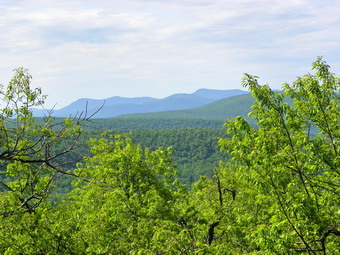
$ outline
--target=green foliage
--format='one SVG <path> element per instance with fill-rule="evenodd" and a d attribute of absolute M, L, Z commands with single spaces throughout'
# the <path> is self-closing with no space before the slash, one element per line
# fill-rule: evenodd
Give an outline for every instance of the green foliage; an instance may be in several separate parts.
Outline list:
<path fill-rule="evenodd" d="M 18 122 L 8 118 L 12 108 L 3 109 L 2 134 L 9 142 L 3 142 L 1 177 L 1 208 L 8 213 L 2 215 L 0 227 L 0 253 L 7 254 L 299 254 L 338 254 L 340 247 L 340 194 L 339 190 L 340 168 L 339 146 L 340 126 L 339 79 L 329 72 L 329 68 L 320 57 L 312 66 L 316 73 L 299 78 L 291 85 L 285 84 L 281 93 L 274 93 L 267 85 L 260 86 L 255 76 L 245 75 L 243 85 L 251 91 L 254 98 L 254 104 L 249 115 L 253 122 L 239 116 L 226 122 L 227 136 L 223 136 L 218 129 L 146 130 L 133 131 L 128 135 L 107 133 L 100 137 L 94 131 L 85 133 L 84 141 L 96 137 L 90 141 L 90 153 L 82 146 L 78 153 L 87 155 L 75 170 L 50 170 L 49 166 L 60 166 L 61 161 L 36 161 L 47 157 L 41 149 L 29 154 L 33 139 L 41 137 L 53 142 L 62 141 L 52 152 L 63 152 L 69 135 L 79 132 L 79 128 L 73 128 L 72 121 L 67 121 L 63 127 L 56 130 L 40 125 L 40 133 L 36 129 L 37 122 L 32 121 L 28 110 L 17 111 L 12 117 L 27 114 Z M 33 205 L 35 197 L 46 187 L 51 187 L 52 173 L 60 173 L 65 171 L 73 175 L 74 189 L 65 196 L 53 198 L 51 205 L 47 201 L 39 200 L 39 207 Z M 211 176 L 201 176 L 190 191 L 180 184 L 179 178 L 186 178 L 184 170 L 179 176 L 174 163 L 184 166 L 198 162 L 193 172 L 202 173 L 203 165 L 211 161 Z M 221 150 L 230 154 L 231 160 L 226 155 L 223 163 L 216 165 L 212 161 L 223 159 L 216 151 L 216 136 L 222 136 L 219 142 Z M 24 209 L 18 201 L 23 198 L 32 196 L 31 191 L 35 195 L 26 202 L 35 210 Z M 14 145 L 21 149 L 18 154 L 14 154 L 9 148 Z M 26 135 L 13 136 L 22 126 Z M 79 160 L 78 154 L 72 154 L 69 159 Z M 172 148 L 158 148 L 177 144 Z M 12 152 L 9 158 L 5 152 Z M 49 126 L 54 121 L 48 120 Z"/>
<path fill-rule="evenodd" d="M 218 162 L 226 159 L 226 155 L 219 150 L 218 142 L 218 138 L 224 136 L 224 131 L 221 129 L 200 129 L 197 128 L 193 129 L 167 130 L 142 130 L 132 131 L 130 134 L 131 139 L 136 143 L 151 150 L 155 150 L 160 147 L 172 147 L 172 156 L 174 163 L 178 169 L 180 182 L 191 186 L 194 182 L 198 181 L 199 177 L 203 175 L 211 177 L 213 173 L 212 169 L 218 166 Z"/>
<path fill-rule="evenodd" d="M 223 127 L 223 120 L 206 119 L 180 118 L 172 118 L 170 119 L 162 117 L 158 118 L 143 118 L 141 115 L 139 118 L 134 116 L 127 116 L 125 117 L 120 117 L 105 119 L 95 119 L 88 123 L 84 128 L 90 130 L 140 130 L 145 129 L 152 130 L 175 129 L 198 128 L 215 128 L 219 129 Z"/>
<path fill-rule="evenodd" d="M 72 150 L 76 143 L 80 132 L 79 119 L 77 125 L 73 125 L 69 120 L 53 124 L 51 122 L 51 118 L 46 117 L 44 122 L 37 123 L 32 116 L 32 112 L 31 107 L 40 106 L 44 103 L 45 96 L 41 95 L 40 89 L 31 89 L 30 84 L 32 77 L 25 68 L 17 68 L 13 77 L 7 86 L 0 85 L 0 99 L 1 103 L 0 112 L 0 201 L 0 215 L 6 216 L 28 212 L 32 213 L 50 193 L 54 180 L 64 173 L 62 164 L 63 156 Z M 65 140 L 67 145 L 60 150 L 55 146 L 60 140 Z"/>
<path fill-rule="evenodd" d="M 340 236 L 339 224 L 340 220 L 339 207 L 340 197 L 339 193 L 340 163 L 339 151 L 340 123 L 339 80 L 329 71 L 329 67 L 319 58 L 312 66 L 316 71 L 315 75 L 309 74 L 299 79 L 290 86 L 285 83 L 282 93 L 273 93 L 267 85 L 263 86 L 258 85 L 257 77 L 246 75 L 243 81 L 243 85 L 251 90 L 256 99 L 250 115 L 257 123 L 257 127 L 252 127 L 241 117 L 227 121 L 228 132 L 233 138 L 220 140 L 221 147 L 232 155 L 234 161 L 248 176 L 249 181 L 253 183 L 260 193 L 254 201 L 270 205 L 265 209 L 265 213 L 269 219 L 267 224 L 254 229 L 251 233 L 254 243 L 263 250 L 279 253 L 304 251 L 314 255 L 319 251 L 333 253 L 339 249 L 340 240 L 334 236 Z M 293 104 L 289 105 L 284 100 L 285 96 L 293 99 Z"/>
<path fill-rule="evenodd" d="M 140 144 L 143 148 L 147 148 L 153 151 L 161 147 L 165 148 L 172 147 L 172 152 L 171 157 L 177 168 L 179 181 L 189 187 L 203 175 L 211 177 L 213 173 L 212 169 L 218 166 L 219 161 L 228 159 L 226 154 L 220 151 L 218 144 L 218 138 L 224 136 L 224 130 L 220 129 L 207 129 L 189 128 L 191 129 L 167 130 L 145 130 L 119 131 L 111 131 L 117 134 L 127 134 L 135 144 Z M 99 131 L 84 130 L 81 135 L 80 139 L 77 146 L 73 152 L 67 154 L 67 162 L 81 162 L 83 156 L 89 156 L 90 154 L 87 144 L 89 139 L 95 139 L 100 137 Z M 72 189 L 71 184 L 73 178 L 70 177 L 66 178 L 64 177 L 58 180 L 56 189 L 54 189 L 51 199 L 60 200 L 64 194 L 68 193 Z M 62 148 L 67 146 L 66 141 L 59 141 L 58 147 Z M 74 164 L 67 164 L 67 169 L 71 170 L 75 168 Z"/>
<path fill-rule="evenodd" d="M 131 139 L 116 135 L 91 141 L 91 151 L 94 155 L 87 158 L 85 164 L 79 166 L 76 172 L 80 178 L 87 181 L 77 183 L 78 188 L 72 191 L 69 196 L 70 200 L 61 205 L 69 214 L 68 218 L 72 218 L 72 228 L 77 230 L 71 238 L 72 245 L 78 246 L 90 253 L 118 253 L 141 252 L 144 248 L 144 253 L 154 251 L 164 252 L 169 247 L 163 247 L 164 238 L 159 231 L 170 232 L 177 218 L 175 202 L 185 195 L 185 189 L 179 185 L 175 178 L 176 172 L 169 157 L 170 149 L 158 149 L 154 151 L 150 151 L 132 143 Z"/>

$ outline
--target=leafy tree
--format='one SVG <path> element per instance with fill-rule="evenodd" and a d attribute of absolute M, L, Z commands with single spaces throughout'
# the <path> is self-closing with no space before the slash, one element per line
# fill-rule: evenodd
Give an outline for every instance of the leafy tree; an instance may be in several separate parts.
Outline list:
<path fill-rule="evenodd" d="M 14 76 L 6 87 L 1 84 L 0 91 L 0 200 L 0 216 L 8 216 L 27 212 L 32 213 L 49 194 L 55 180 L 65 173 L 63 166 L 68 162 L 63 162 L 63 157 L 74 149 L 81 132 L 80 122 L 86 118 L 69 119 L 59 122 L 53 122 L 52 116 L 46 116 L 45 121 L 36 122 L 32 115 L 32 107 L 42 106 L 45 98 L 40 89 L 31 89 L 30 85 L 32 77 L 25 68 L 19 68 L 14 71 Z M 67 146 L 60 148 L 57 146 L 60 141 L 67 141 Z"/>
<path fill-rule="evenodd" d="M 80 165 L 76 172 L 81 178 L 76 189 L 71 192 L 67 201 L 60 205 L 62 215 L 66 211 L 68 220 L 60 223 L 62 229 L 71 234 L 71 238 L 64 240 L 63 247 L 71 246 L 84 252 L 99 254 L 109 253 L 124 254 L 136 252 L 143 254 L 152 253 L 168 253 L 179 248 L 173 245 L 165 245 L 177 236 L 173 233 L 179 229 L 176 203 L 184 197 L 186 193 L 184 188 L 176 181 L 176 171 L 169 157 L 170 149 L 158 149 L 154 151 L 143 149 L 138 145 L 134 145 L 130 139 L 120 135 L 104 137 L 91 141 L 91 151 L 94 155 L 85 159 L 85 163 Z"/>
<path fill-rule="evenodd" d="M 298 78 L 292 85 L 284 84 L 282 93 L 274 93 L 268 85 L 260 86 L 257 81 L 257 77 L 246 74 L 242 84 L 253 93 L 255 100 L 250 116 L 256 120 L 257 126 L 253 127 L 244 119 L 240 117 L 232 119 L 226 122 L 228 133 L 233 137 L 226 139 L 221 139 L 220 146 L 232 156 L 233 160 L 238 167 L 236 171 L 242 171 L 247 181 L 256 187 L 258 194 L 254 199 L 254 203 L 262 206 L 261 218 L 257 226 L 250 227 L 247 237 L 260 252 L 277 254 L 307 252 L 308 254 L 325 253 L 335 254 L 340 249 L 340 157 L 339 153 L 340 123 L 340 98 L 339 94 L 340 82 L 329 70 L 329 66 L 320 58 L 313 65 L 313 69 L 317 72 Z"/>

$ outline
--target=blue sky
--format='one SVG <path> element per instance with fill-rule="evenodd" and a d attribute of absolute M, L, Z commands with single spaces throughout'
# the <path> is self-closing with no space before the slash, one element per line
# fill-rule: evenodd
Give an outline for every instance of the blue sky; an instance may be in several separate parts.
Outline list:
<path fill-rule="evenodd" d="M 260 76 L 260 82 L 276 89 L 286 82 L 290 83 L 297 77 L 310 72 L 312 62 L 322 55 L 335 73 L 339 75 L 340 59 L 340 0 L 260 0 L 254 1 L 244 0 L 68 0 L 0 0 L 0 84 L 7 84 L 14 68 L 21 66 L 28 68 L 33 77 L 33 86 L 42 88 L 43 92 L 48 95 L 46 106 L 60 108 L 79 98 L 91 98 L 102 99 L 114 96 L 123 96 L 127 97 L 148 96 L 162 98 L 175 93 L 190 93 L 200 88 L 223 89 L 241 88 L 241 80 L 244 73 Z"/>

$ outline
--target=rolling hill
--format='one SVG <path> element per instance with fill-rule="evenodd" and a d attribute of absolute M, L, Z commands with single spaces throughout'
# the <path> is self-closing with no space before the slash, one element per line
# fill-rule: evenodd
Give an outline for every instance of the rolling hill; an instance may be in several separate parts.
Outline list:
<path fill-rule="evenodd" d="M 167 111 L 151 113 L 137 114 L 132 114 L 121 116 L 119 118 L 132 119 L 136 118 L 139 119 L 191 119 L 214 120 L 226 120 L 233 117 L 240 116 L 246 117 L 254 101 L 250 94 L 244 94 L 246 95 L 235 96 L 228 98 L 222 99 L 212 103 L 199 107 L 192 109 L 172 111 Z"/>
<path fill-rule="evenodd" d="M 241 116 L 249 119 L 247 115 L 253 103 L 253 99 L 250 94 L 244 95 L 236 96 L 220 100 L 210 104 L 193 109 L 173 111 L 166 111 L 153 113 L 135 114 L 125 115 L 112 118 L 94 119 L 86 125 L 85 129 L 98 130 L 110 129 L 113 130 L 129 130 L 152 129 L 156 130 L 167 129 L 199 128 L 222 128 L 224 121 L 232 117 Z"/>
<path fill-rule="evenodd" d="M 80 99 L 61 109 L 57 110 L 53 110 L 53 117 L 65 117 L 74 116 L 83 112 L 85 112 L 90 115 L 100 109 L 100 111 L 93 118 L 109 118 L 127 114 L 142 113 L 146 113 L 168 111 L 188 109 L 192 109 L 209 104 L 221 99 L 249 93 L 250 92 L 239 90 L 222 90 L 200 89 L 191 94 L 175 94 L 162 99 L 158 99 L 150 97 L 125 98 L 123 97 L 112 97 L 104 100 L 88 99 Z M 47 115 L 48 111 L 34 109 L 34 117 L 40 117 Z"/>

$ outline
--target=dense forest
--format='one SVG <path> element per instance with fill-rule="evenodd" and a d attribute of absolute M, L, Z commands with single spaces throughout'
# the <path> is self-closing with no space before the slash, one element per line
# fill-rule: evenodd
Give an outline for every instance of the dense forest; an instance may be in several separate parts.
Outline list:
<path fill-rule="evenodd" d="M 127 121 L 119 127 L 106 126 L 111 120 L 92 121 L 91 116 L 83 116 L 65 119 L 56 119 L 51 116 L 39 119 L 33 118 L 31 107 L 43 105 L 44 97 L 39 89 L 30 89 L 31 76 L 24 68 L 18 68 L 9 84 L 0 88 L 1 105 L 0 114 L 0 253 L 5 254 L 338 254 L 340 249 L 340 81 L 320 57 L 313 64 L 313 73 L 298 78 L 292 85 L 284 84 L 281 92 L 273 92 L 268 85 L 259 85 L 257 77 L 246 74 L 242 81 L 243 86 L 252 92 L 252 107 L 248 118 L 240 116 L 225 120 L 223 129 L 216 123 L 191 119 L 186 126 L 183 118 L 170 120 L 160 119 L 160 128 L 146 129 L 147 121 L 136 118 L 134 128 L 128 128 Z"/>
<path fill-rule="evenodd" d="M 134 144 L 139 144 L 143 149 L 147 148 L 152 151 L 162 148 L 171 148 L 171 156 L 174 166 L 178 173 L 177 177 L 181 184 L 185 184 L 189 190 L 192 184 L 198 180 L 200 176 L 212 177 L 213 173 L 213 169 L 218 167 L 220 161 L 226 161 L 228 157 L 227 153 L 222 153 L 218 144 L 218 139 L 226 136 L 224 129 L 213 129 L 187 128 L 185 129 L 178 129 L 146 130 L 148 129 L 125 131 L 127 130 L 110 130 L 110 134 L 122 135 L 130 138 Z M 76 167 L 76 163 L 83 162 L 83 157 L 91 155 L 88 143 L 91 139 L 100 139 L 104 133 L 105 128 L 101 132 L 90 130 L 83 130 L 76 148 L 60 160 L 69 163 L 65 168 L 71 170 Z M 62 197 L 62 195 L 73 189 L 71 183 L 74 177 L 63 177 L 56 182 L 56 187 L 49 197 L 54 199 Z M 61 141 L 56 147 L 61 151 L 69 146 L 66 141 Z"/>
<path fill-rule="evenodd" d="M 112 130 L 135 130 L 148 129 L 153 130 L 174 129 L 197 128 L 205 128 L 222 129 L 224 121 L 211 119 L 208 120 L 204 119 L 173 118 L 143 118 L 141 117 L 136 119 L 135 115 L 130 115 L 123 117 L 119 117 L 107 119 L 96 119 L 89 122 L 85 124 L 84 129 L 91 130 L 103 130 L 107 129 Z M 144 116 L 149 114 L 143 114 Z"/>

